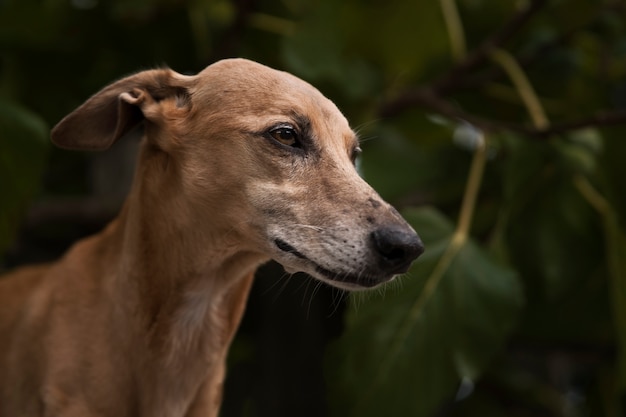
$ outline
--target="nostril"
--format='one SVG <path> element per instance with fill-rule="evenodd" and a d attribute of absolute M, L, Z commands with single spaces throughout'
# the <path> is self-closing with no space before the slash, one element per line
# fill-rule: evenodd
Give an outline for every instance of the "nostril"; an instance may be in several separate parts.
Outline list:
<path fill-rule="evenodd" d="M 399 248 L 393 247 L 387 252 L 383 252 L 383 255 L 387 258 L 392 260 L 395 259 L 401 259 L 405 258 L 405 252 L 404 248 Z"/>
<path fill-rule="evenodd" d="M 424 252 L 423 244 L 417 234 L 410 229 L 398 227 L 380 227 L 371 233 L 371 237 L 375 249 L 381 255 L 385 262 L 391 266 L 406 266 Z"/>
<path fill-rule="evenodd" d="M 390 260 L 400 259 L 405 257 L 406 250 L 404 246 L 400 242 L 393 239 L 396 236 L 384 234 L 379 231 L 373 233 L 373 235 L 375 246 L 379 253 L 386 258 Z"/>

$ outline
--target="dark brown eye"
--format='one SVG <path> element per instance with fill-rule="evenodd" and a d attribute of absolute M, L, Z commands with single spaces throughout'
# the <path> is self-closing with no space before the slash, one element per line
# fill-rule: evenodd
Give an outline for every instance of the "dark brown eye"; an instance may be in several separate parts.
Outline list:
<path fill-rule="evenodd" d="M 273 139 L 284 145 L 294 147 L 300 147 L 300 142 L 296 130 L 290 127 L 286 126 L 282 126 L 272 129 L 269 133 Z"/>

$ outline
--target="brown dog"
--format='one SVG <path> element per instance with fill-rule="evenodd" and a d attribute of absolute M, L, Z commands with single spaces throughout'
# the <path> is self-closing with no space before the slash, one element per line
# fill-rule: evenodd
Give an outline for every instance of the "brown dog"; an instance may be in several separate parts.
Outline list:
<path fill-rule="evenodd" d="M 0 280 L 0 417 L 55 416 L 72 417 L 217 416 L 228 348 L 239 323 L 256 267 L 273 258 L 289 272 L 303 271 L 333 286 L 349 290 L 374 287 L 405 271 L 424 248 L 412 228 L 360 178 L 352 164 L 359 150 L 356 137 L 339 110 L 314 87 L 293 76 L 243 59 L 219 61 L 195 76 L 184 76 L 167 69 L 144 71 L 109 85 L 65 118 L 52 130 L 52 140 L 61 147 L 86 150 L 105 150 L 136 125 L 143 123 L 144 135 L 133 187 L 119 216 L 103 232 L 79 242 L 55 264 L 20 269 Z"/>

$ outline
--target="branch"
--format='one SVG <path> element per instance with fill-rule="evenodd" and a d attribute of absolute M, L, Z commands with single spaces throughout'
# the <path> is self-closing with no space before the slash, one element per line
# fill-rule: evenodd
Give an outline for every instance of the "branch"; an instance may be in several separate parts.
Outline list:
<path fill-rule="evenodd" d="M 558 48 L 569 44 L 574 37 L 578 34 L 593 27 L 602 16 L 608 12 L 617 13 L 623 13 L 626 5 L 614 4 L 600 6 L 593 14 L 588 21 L 563 33 L 552 39 L 540 45 L 534 50 L 523 52 L 517 57 L 520 66 L 525 69 L 531 66 Z M 489 67 L 482 70 L 479 74 L 475 74 L 470 77 L 466 73 L 464 77 L 455 79 L 453 89 L 442 91 L 442 93 L 448 94 L 454 91 L 473 89 L 479 88 L 490 82 L 497 80 L 504 74 L 501 68 L 497 67 Z"/>
<path fill-rule="evenodd" d="M 380 117 L 386 118 L 394 116 L 410 108 L 417 107 L 436 113 L 453 120 L 464 120 L 484 130 L 493 132 L 502 130 L 501 123 L 467 113 L 438 96 L 436 92 L 430 87 L 423 87 L 407 91 L 393 100 L 383 104 L 379 110 Z"/>
<path fill-rule="evenodd" d="M 495 133 L 505 131 L 511 131 L 523 134 L 536 139 L 546 139 L 552 136 L 566 133 L 576 130 L 589 127 L 605 127 L 626 123 L 626 109 L 610 111 L 601 111 L 590 117 L 572 121 L 558 122 L 543 128 L 536 128 L 523 124 L 498 121 L 468 113 L 439 96 L 431 87 L 421 87 L 407 92 L 394 100 L 380 106 L 379 115 L 384 118 L 391 117 L 400 113 L 409 108 L 417 107 L 423 110 L 436 113 L 453 120 L 461 120 L 469 123 L 485 131 Z"/>
<path fill-rule="evenodd" d="M 568 44 L 573 37 L 587 27 L 587 25 L 570 30 L 569 32 L 562 34 L 556 38 L 543 44 L 533 51 L 521 54 L 518 58 L 519 63 L 522 68 L 526 69 L 558 48 Z M 480 88 L 486 84 L 497 80 L 505 74 L 500 67 L 490 67 L 478 74 L 455 80 L 454 91 L 465 90 L 470 90 Z M 448 95 L 452 90 L 447 90 L 443 92 Z"/>
<path fill-rule="evenodd" d="M 553 135 L 561 134 L 584 128 L 595 127 L 606 127 L 618 125 L 626 123 L 626 109 L 621 109 L 617 110 L 602 110 L 598 112 L 593 116 L 577 120 L 551 124 L 550 128 L 542 129 L 530 129 L 518 130 L 521 132 L 539 138 L 546 138 Z"/>
<path fill-rule="evenodd" d="M 511 38 L 525 25 L 527 21 L 547 3 L 547 0 L 531 0 L 526 8 L 522 9 L 517 13 L 498 31 L 484 41 L 481 45 L 466 56 L 465 59 L 455 66 L 447 73 L 433 84 L 435 91 L 439 94 L 444 95 L 449 93 L 456 88 L 458 82 L 463 79 L 466 74 L 486 61 L 493 50 L 507 42 Z"/>
<path fill-rule="evenodd" d="M 536 126 L 490 119 L 467 112 L 443 97 L 460 88 L 474 86 L 478 83 L 486 82 L 502 73 L 501 68 L 493 68 L 492 71 L 476 78 L 468 78 L 469 72 L 493 57 L 500 45 L 506 42 L 518 31 L 546 4 L 548 0 L 531 0 L 526 7 L 517 13 L 498 31 L 487 39 L 476 49 L 471 52 L 459 63 L 453 67 L 443 76 L 431 84 L 406 91 L 395 98 L 382 104 L 378 110 L 379 116 L 383 118 L 391 117 L 411 108 L 418 107 L 425 111 L 439 114 L 449 119 L 467 122 L 487 132 L 511 131 L 523 134 L 533 139 L 545 139 L 583 128 L 612 126 L 626 123 L 626 109 L 612 110 L 602 110 L 591 116 L 571 121 L 558 122 L 548 126 L 547 121 Z M 575 29 L 546 44 L 530 55 L 519 60 L 528 64 L 553 48 L 566 42 L 586 25 Z"/>

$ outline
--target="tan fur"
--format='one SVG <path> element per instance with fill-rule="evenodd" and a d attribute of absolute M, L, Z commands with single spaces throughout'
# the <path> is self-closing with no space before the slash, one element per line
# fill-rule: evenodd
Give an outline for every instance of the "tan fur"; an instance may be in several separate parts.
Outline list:
<path fill-rule="evenodd" d="M 290 75 L 241 59 L 217 62 L 195 76 L 184 76 L 167 69 L 144 71 L 109 85 L 60 122 L 52 132 L 52 140 L 63 148 L 105 150 L 138 124 L 143 124 L 144 134 L 134 184 L 120 215 L 102 232 L 75 244 L 61 260 L 50 265 L 21 268 L 0 280 L 0 417 L 59 416 L 73 417 L 108 416 L 217 416 L 227 351 L 241 318 L 256 267 L 273 257 L 289 271 L 304 271 L 321 280 L 347 290 L 375 286 L 404 271 L 422 249 L 414 230 L 357 175 L 351 157 L 358 145 L 354 134 L 337 108 L 310 85 Z M 292 125 L 305 145 L 299 149 L 277 142 L 268 132 L 277 125 Z"/>

